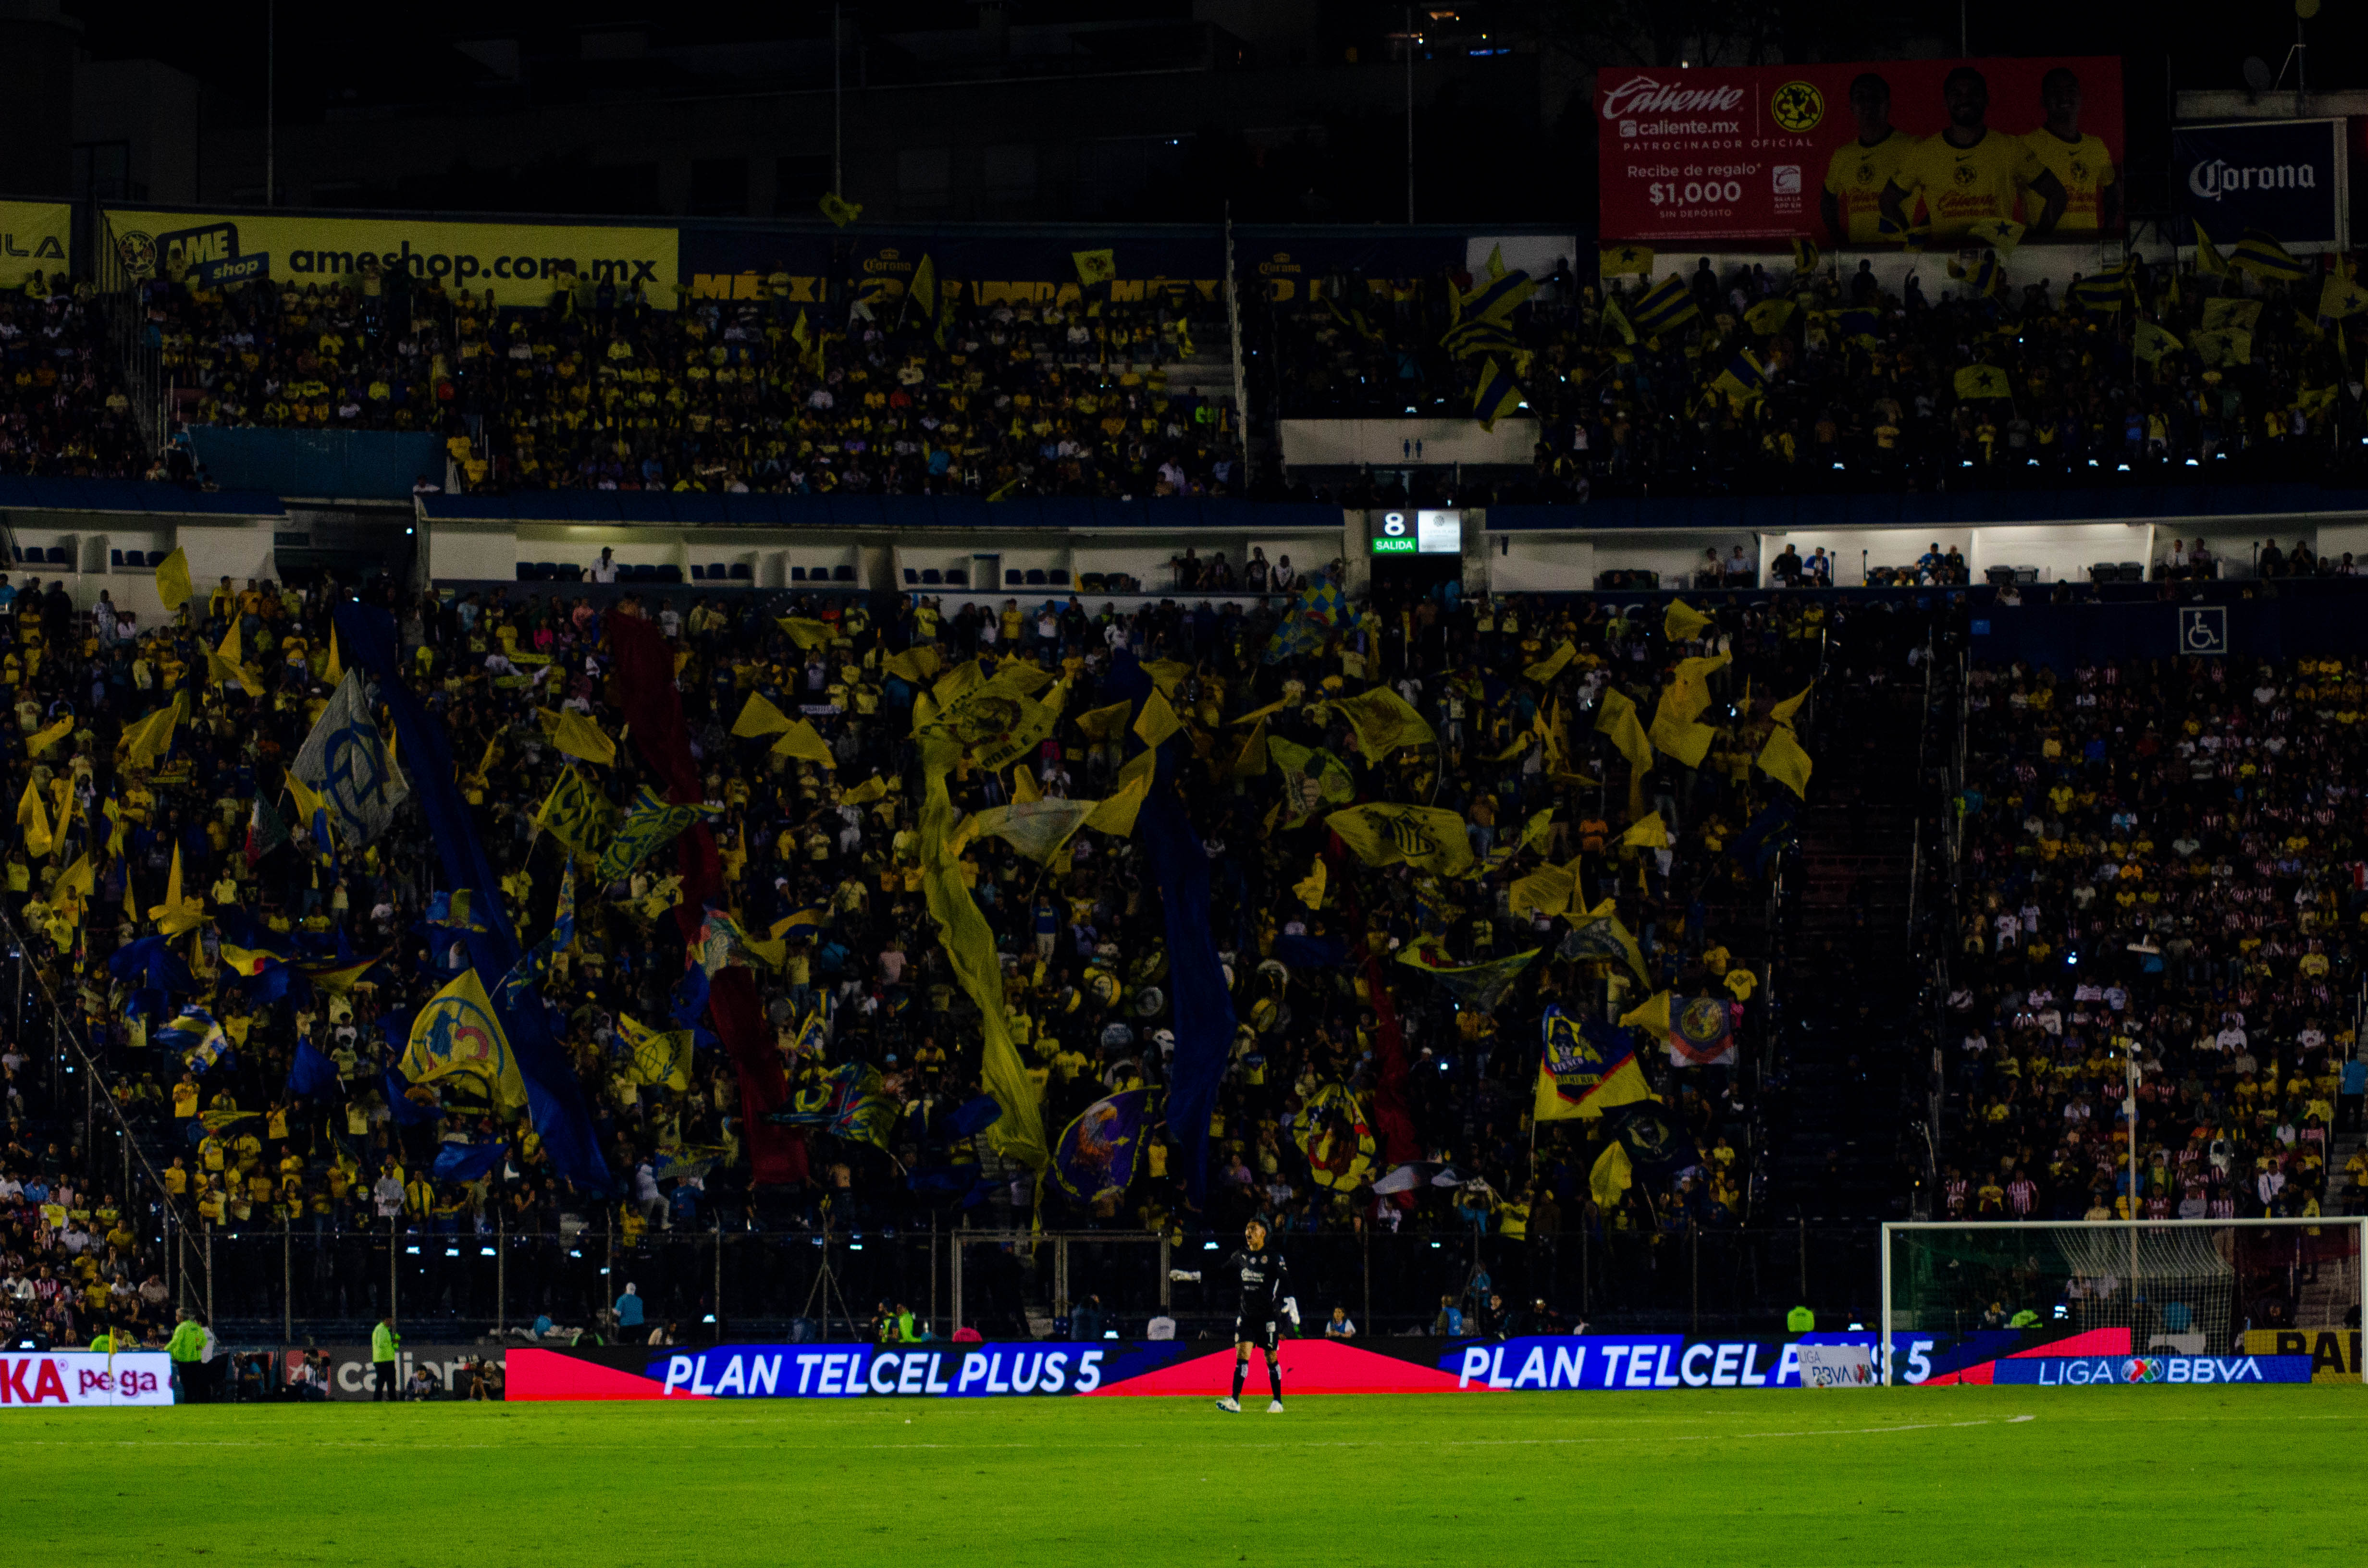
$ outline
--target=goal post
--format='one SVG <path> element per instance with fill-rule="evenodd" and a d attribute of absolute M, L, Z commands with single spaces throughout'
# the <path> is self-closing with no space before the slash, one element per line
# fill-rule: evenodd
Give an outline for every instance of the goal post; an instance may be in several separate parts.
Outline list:
<path fill-rule="evenodd" d="M 2368 1300 L 2368 1217 L 2067 1221 L 1994 1221 L 1886 1222 L 1880 1227 L 1880 1381 L 1892 1384 L 1894 1333 L 1963 1335 L 1984 1329 L 2032 1326 L 2068 1337 L 2100 1329 L 2127 1329 L 2132 1354 L 2235 1355 L 2247 1352 L 2247 1331 L 2334 1332 L 2343 1346 L 2348 1375 L 2358 1378 L 2362 1305 Z"/>

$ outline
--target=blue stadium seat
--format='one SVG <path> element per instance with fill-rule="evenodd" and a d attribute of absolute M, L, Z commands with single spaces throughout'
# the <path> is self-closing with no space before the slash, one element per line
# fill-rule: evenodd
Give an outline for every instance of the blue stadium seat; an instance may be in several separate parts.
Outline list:
<path fill-rule="evenodd" d="M 538 563 L 524 562 L 518 562 L 515 570 L 516 580 L 522 582 L 532 582 L 540 580 L 540 569 Z"/>
<path fill-rule="evenodd" d="M 922 585 L 940 585 L 944 579 L 939 569 L 921 569 L 920 579 Z"/>
<path fill-rule="evenodd" d="M 1068 586 L 1070 582 L 1070 574 L 1066 569 L 1052 568 L 1047 571 L 1047 580 L 1051 585 L 1061 586 Z"/>
<path fill-rule="evenodd" d="M 120 569 L 125 565 L 124 552 L 119 549 L 110 549 L 110 566 L 115 569 Z"/>
<path fill-rule="evenodd" d="M 685 580 L 682 567 L 672 564 L 665 564 L 656 569 L 658 580 L 665 584 L 679 585 Z"/>
<path fill-rule="evenodd" d="M 1024 580 L 1022 572 L 1019 569 L 1006 569 L 1004 578 L 1006 585 L 1021 585 Z"/>
<path fill-rule="evenodd" d="M 1047 574 L 1043 569 L 1030 569 L 1025 575 L 1025 585 L 1031 586 L 1042 586 L 1047 585 Z"/>
<path fill-rule="evenodd" d="M 709 580 L 711 569 L 706 565 L 699 563 L 691 563 L 689 570 L 691 581 L 701 582 Z"/>
<path fill-rule="evenodd" d="M 145 563 L 150 569 L 162 566 L 171 552 L 159 551 L 147 552 Z"/>
<path fill-rule="evenodd" d="M 728 569 L 728 575 L 731 580 L 753 582 L 753 566 L 748 562 L 733 562 Z"/>
<path fill-rule="evenodd" d="M 945 571 L 945 581 L 948 585 L 967 587 L 969 584 L 968 569 L 961 568 L 950 568 Z"/>
<path fill-rule="evenodd" d="M 920 576 L 915 568 L 903 568 L 903 579 L 907 585 L 917 584 Z"/>
<path fill-rule="evenodd" d="M 803 566 L 792 565 L 790 569 L 791 582 L 803 582 L 807 580 L 807 570 Z"/>
<path fill-rule="evenodd" d="M 832 576 L 834 582 L 851 583 L 856 580 L 855 568 L 850 564 L 841 564 L 833 568 Z"/>
<path fill-rule="evenodd" d="M 48 551 L 49 563 L 57 566 L 69 566 L 73 563 L 71 554 L 65 546 L 51 546 Z"/>

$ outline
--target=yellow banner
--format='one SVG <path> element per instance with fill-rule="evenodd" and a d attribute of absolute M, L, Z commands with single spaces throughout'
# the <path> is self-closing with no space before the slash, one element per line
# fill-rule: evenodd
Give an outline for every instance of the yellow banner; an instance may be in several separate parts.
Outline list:
<path fill-rule="evenodd" d="M 2356 1328 L 2319 1327 L 2285 1330 L 2246 1329 L 2243 1335 L 2246 1355 L 2312 1356 L 2312 1382 L 2361 1382 L 2362 1332 Z M 2357 1258 L 2348 1261 L 2356 1266 Z"/>
<path fill-rule="evenodd" d="M 206 213 L 113 207 L 105 214 L 127 270 L 141 279 L 185 270 L 209 285 L 269 279 L 279 283 L 351 282 L 370 257 L 389 274 L 399 268 L 450 289 L 495 290 L 497 304 L 540 303 L 569 275 L 625 288 L 638 286 L 653 307 L 676 307 L 679 239 L 672 227 L 548 225 L 517 219 L 483 223 L 404 217 L 332 217 L 274 212 Z"/>
<path fill-rule="evenodd" d="M 68 203 L 0 200 L 0 290 L 19 290 L 36 270 L 48 276 L 71 271 L 72 210 Z"/>

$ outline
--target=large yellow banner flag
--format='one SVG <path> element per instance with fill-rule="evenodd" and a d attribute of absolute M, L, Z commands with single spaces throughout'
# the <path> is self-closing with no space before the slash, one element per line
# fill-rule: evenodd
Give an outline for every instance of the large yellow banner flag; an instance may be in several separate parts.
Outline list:
<path fill-rule="evenodd" d="M 957 859 L 947 842 L 953 812 L 944 776 L 953 758 L 951 748 L 942 744 L 925 749 L 926 796 L 920 820 L 920 848 L 925 898 L 959 984 L 980 1010 L 984 1047 L 981 1078 L 1004 1112 L 987 1131 L 996 1150 L 1040 1171 L 1049 1161 L 1037 1093 L 1009 1033 L 1005 1016 L 1002 975 L 991 929 L 959 874 Z"/>

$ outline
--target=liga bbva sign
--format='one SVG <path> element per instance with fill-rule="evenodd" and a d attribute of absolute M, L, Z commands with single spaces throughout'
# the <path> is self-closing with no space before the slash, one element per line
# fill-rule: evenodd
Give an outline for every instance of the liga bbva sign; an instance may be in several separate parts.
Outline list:
<path fill-rule="evenodd" d="M 399 215 L 330 216 L 280 212 L 207 212 L 113 207 L 106 211 L 108 228 L 128 273 L 143 279 L 182 269 L 201 284 L 217 285 L 269 279 L 279 283 L 349 283 L 370 257 L 386 272 L 402 271 L 449 289 L 494 290 L 499 304 L 540 303 L 568 275 L 640 288 L 652 306 L 673 309 L 678 271 L 678 236 L 673 227 L 590 226 L 509 219 L 495 222 L 454 222 Z"/>

